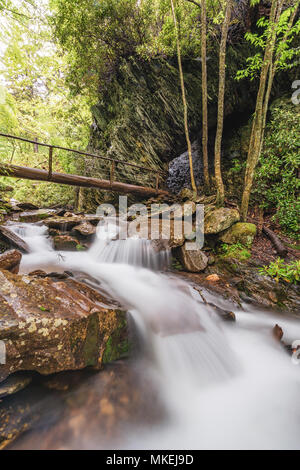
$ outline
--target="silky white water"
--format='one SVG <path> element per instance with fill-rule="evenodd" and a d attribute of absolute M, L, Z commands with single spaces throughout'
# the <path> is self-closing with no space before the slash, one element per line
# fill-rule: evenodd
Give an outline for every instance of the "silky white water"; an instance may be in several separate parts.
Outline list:
<path fill-rule="evenodd" d="M 167 256 L 155 252 L 147 240 L 113 240 L 111 229 L 102 231 L 88 252 L 72 253 L 68 252 L 58 253 L 52 249 L 45 227 L 31 224 L 22 224 L 13 228 L 29 245 L 32 252 L 22 258 L 21 272 L 26 273 L 38 269 L 49 271 L 78 271 L 94 278 L 107 293 L 118 301 L 132 314 L 146 348 L 150 362 L 149 371 L 156 382 L 169 413 L 169 419 L 159 426 L 135 430 L 130 428 L 120 448 L 161 449 L 300 449 L 300 367 L 293 364 L 289 355 L 272 337 L 272 329 L 277 322 L 283 328 L 284 338 L 289 344 L 300 337 L 300 320 L 262 312 L 250 307 L 240 311 L 235 310 L 237 321 L 229 324 L 221 322 L 202 301 L 198 293 L 187 284 L 173 275 L 156 271 L 166 264 Z M 233 306 L 205 292 L 208 300 L 232 310 Z M 88 443 L 82 443 L 87 447 L 97 447 L 97 435 Z"/>

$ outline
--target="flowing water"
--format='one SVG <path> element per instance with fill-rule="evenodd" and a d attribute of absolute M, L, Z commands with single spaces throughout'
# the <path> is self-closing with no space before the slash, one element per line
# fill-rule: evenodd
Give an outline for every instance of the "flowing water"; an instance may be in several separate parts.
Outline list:
<path fill-rule="evenodd" d="M 141 393 L 147 395 L 147 388 L 150 382 L 159 395 L 160 406 L 165 410 L 160 419 L 154 423 L 145 415 L 143 424 L 135 425 L 134 416 L 128 417 L 125 432 L 115 440 L 105 443 L 106 448 L 181 449 L 300 449 L 300 371 L 280 344 L 272 338 L 272 329 L 277 322 L 283 328 L 285 341 L 289 344 L 300 337 L 300 323 L 298 319 L 263 312 L 248 306 L 237 310 L 228 302 L 205 292 L 208 301 L 236 312 L 236 323 L 223 323 L 203 302 L 198 292 L 174 274 L 161 271 L 168 264 L 168 252 L 156 253 L 149 241 L 140 239 L 116 240 L 116 228 L 112 226 L 100 227 L 94 243 L 87 252 L 54 252 L 45 226 L 32 224 L 13 225 L 13 230 L 29 244 L 32 253 L 23 256 L 21 272 L 27 273 L 39 268 L 49 271 L 71 271 L 95 280 L 95 284 L 121 303 L 130 313 L 143 346 L 136 361 L 141 365 L 138 372 L 145 380 L 145 385 L 140 386 Z M 67 443 L 68 447 L 101 448 L 101 425 L 98 434 L 94 432 L 78 444 Z M 128 374 L 134 365 L 134 359 L 126 365 Z M 153 402 L 153 414 L 157 405 Z"/>

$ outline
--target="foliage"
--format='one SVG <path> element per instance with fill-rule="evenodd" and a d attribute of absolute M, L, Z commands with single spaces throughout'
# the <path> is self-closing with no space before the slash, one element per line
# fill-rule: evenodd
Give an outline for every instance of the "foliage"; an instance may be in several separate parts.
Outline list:
<path fill-rule="evenodd" d="M 54 34 L 67 55 L 70 66 L 68 77 L 68 83 L 74 94 L 81 93 L 87 93 L 94 97 L 99 94 L 117 73 L 124 60 L 133 57 L 138 57 L 147 60 L 162 57 L 174 57 L 176 53 L 176 36 L 172 16 L 170 0 L 145 0 L 137 2 L 136 0 L 103 0 L 99 1 L 89 0 L 49 0 L 52 12 L 51 19 L 54 29 Z M 176 17 L 179 25 L 180 45 L 183 56 L 199 60 L 201 44 L 201 18 L 200 9 L 197 5 L 185 0 L 176 0 Z M 213 35 L 223 19 L 223 4 L 214 0 L 207 0 L 207 12 L 209 37 Z M 215 48 L 215 42 L 211 41 L 210 47 Z"/>
<path fill-rule="evenodd" d="M 300 165 L 299 142 L 300 111 L 299 106 L 292 105 L 288 100 L 276 101 L 271 109 L 271 120 L 268 126 L 264 145 L 264 149 L 257 167 L 253 195 L 253 199 L 263 208 L 269 209 L 275 207 L 277 212 L 274 217 L 280 224 L 285 231 L 296 238 L 299 231 L 299 224 L 300 204 L 299 199 L 300 181 L 298 177 L 298 170 Z"/>
<path fill-rule="evenodd" d="M 223 243 L 220 246 L 220 253 L 223 258 L 235 258 L 241 260 L 245 260 L 251 257 L 251 253 L 250 252 L 245 246 L 238 242 L 238 243 L 230 245 Z"/>
<path fill-rule="evenodd" d="M 297 42 L 295 45 L 295 40 L 298 36 L 300 31 L 300 18 L 288 31 L 290 18 L 297 6 L 298 5 L 287 8 L 283 11 L 276 26 L 276 43 L 275 48 L 276 68 L 283 70 L 291 68 L 298 65 L 300 50 Z M 251 80 L 256 78 L 261 68 L 263 60 L 263 55 L 270 29 L 270 21 L 266 17 L 262 17 L 257 21 L 258 32 L 254 32 L 250 31 L 245 34 L 245 38 L 254 48 L 254 54 L 246 59 L 246 68 L 242 69 L 237 72 L 237 81 L 247 77 Z"/>
<path fill-rule="evenodd" d="M 266 274 L 273 278 L 278 282 L 282 280 L 289 283 L 295 283 L 293 284 L 299 283 L 300 279 L 300 260 L 294 261 L 290 263 L 285 263 L 283 259 L 277 257 L 277 260 L 273 262 L 268 266 L 266 266 L 259 268 L 259 272 L 264 275 Z"/>
<path fill-rule="evenodd" d="M 1 76 L 3 85 L 0 86 L 0 131 L 27 138 L 65 147 L 84 149 L 88 144 L 91 120 L 90 103 L 88 97 L 81 96 L 71 97 L 68 88 L 65 83 L 68 67 L 67 59 L 53 42 L 51 28 L 47 20 L 48 11 L 46 3 L 41 1 L 38 9 L 28 1 L 18 11 L 18 18 L 5 16 L 6 31 L 1 38 L 6 45 L 1 58 Z M 13 195 L 16 199 L 27 200 L 43 205 L 70 202 L 74 199 L 74 190 L 70 188 L 46 185 L 14 180 L 7 180 L 15 189 Z M 0 138 L 0 160 L 4 163 L 12 163 L 34 167 L 47 168 L 48 150 L 40 147 L 34 151 L 33 145 Z M 69 172 L 82 172 L 82 160 L 66 152 L 54 151 L 54 170 Z M 16 2 L 11 1 L 13 8 Z"/>
<path fill-rule="evenodd" d="M 68 54 L 68 59 L 71 65 L 68 82 L 73 92 L 77 93 L 83 90 L 87 93 L 97 95 L 100 83 L 109 79 L 123 59 L 131 56 L 135 53 L 137 46 L 146 42 L 151 30 L 151 26 L 154 12 L 150 0 L 146 0 L 138 3 L 134 0 L 103 0 L 99 3 L 92 0 L 49 0 L 53 12 L 51 20 L 54 27 L 56 36 L 64 49 Z"/>

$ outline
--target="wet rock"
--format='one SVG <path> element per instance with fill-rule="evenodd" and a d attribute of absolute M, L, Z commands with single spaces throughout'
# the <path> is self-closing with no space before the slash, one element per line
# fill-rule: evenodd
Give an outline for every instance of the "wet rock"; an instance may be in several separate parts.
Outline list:
<path fill-rule="evenodd" d="M 95 215 L 75 216 L 77 215 L 69 216 L 69 213 L 66 213 L 64 217 L 55 217 L 47 219 L 42 222 L 51 229 L 56 229 L 65 232 L 72 230 L 74 227 L 79 225 L 85 222 L 88 222 L 94 225 L 98 225 L 98 224 L 102 219 L 102 217 Z"/>
<path fill-rule="evenodd" d="M 28 275 L 35 277 L 44 278 L 48 277 L 49 278 L 61 280 L 67 279 L 69 276 L 70 275 L 66 272 L 62 273 L 53 272 L 49 273 L 44 272 L 46 271 L 39 270 L 37 270 L 32 272 Z"/>
<path fill-rule="evenodd" d="M 169 165 L 169 175 L 167 181 L 168 188 L 172 190 L 175 193 L 179 193 L 181 190 L 181 197 L 189 199 L 193 199 L 193 192 L 187 187 L 190 183 L 190 168 L 188 152 L 187 151 L 182 154 L 176 158 L 171 161 Z M 192 154 L 194 173 L 196 184 L 197 186 L 202 185 L 203 181 L 203 164 L 201 156 L 201 152 L 197 141 L 192 143 Z"/>
<path fill-rule="evenodd" d="M 32 449 L 46 450 L 55 449 L 80 449 L 93 446 L 102 449 L 108 448 L 121 442 L 125 442 L 128 431 L 131 427 L 157 425 L 164 422 L 167 416 L 167 412 L 161 400 L 161 396 L 155 382 L 150 375 L 144 372 L 149 370 L 148 363 L 139 364 L 132 366 L 126 361 L 118 361 L 107 366 L 99 373 L 87 371 L 66 372 L 42 379 L 43 385 L 36 390 L 31 386 L 16 396 L 11 405 L 6 407 L 6 413 L 2 417 L 0 407 L 0 421 L 3 417 L 3 430 L 0 423 L 0 439 L 12 431 L 19 437 L 9 448 L 13 450 Z M 22 409 L 26 408 L 26 430 L 22 425 L 25 419 Z M 29 397 L 29 391 L 33 393 L 33 397 Z"/>
<path fill-rule="evenodd" d="M 211 303 L 207 303 L 208 306 L 221 318 L 223 319 L 221 320 L 234 322 L 236 321 L 236 317 L 234 313 L 235 312 L 225 310 L 216 305 Z"/>
<path fill-rule="evenodd" d="M 78 246 L 80 245 L 78 240 L 68 235 L 58 235 L 53 238 L 54 243 L 54 246 L 55 250 L 62 251 L 76 251 Z"/>
<path fill-rule="evenodd" d="M 58 235 L 61 235 L 62 234 L 59 230 L 55 229 L 49 229 L 48 232 L 49 236 L 54 237 Z"/>
<path fill-rule="evenodd" d="M 0 383 L 0 399 L 1 399 L 10 395 L 12 395 L 22 390 L 28 385 L 32 382 L 32 378 L 29 374 L 21 373 L 17 373 L 9 377 L 3 382 Z"/>
<path fill-rule="evenodd" d="M 268 294 L 268 295 L 270 299 L 273 303 L 277 303 L 278 301 L 278 299 L 275 292 L 271 291 Z"/>
<path fill-rule="evenodd" d="M 181 190 L 179 197 L 184 201 L 192 200 L 196 198 L 197 197 L 196 195 L 192 190 L 188 188 L 185 188 Z"/>
<path fill-rule="evenodd" d="M 36 371 L 44 375 L 66 370 L 75 370 L 90 366 L 100 367 L 102 363 L 117 359 L 127 351 L 127 342 L 126 315 L 121 309 L 111 306 L 105 297 L 90 287 L 72 279 L 58 281 L 47 278 L 43 279 L 27 276 L 14 275 L 6 271 L 0 271 L 0 302 L 1 306 L 0 327 L 0 340 L 4 341 L 6 348 L 6 364 L 0 366 L 0 382 L 16 371 Z"/>
<path fill-rule="evenodd" d="M 18 274 L 21 260 L 22 259 L 22 255 L 19 251 L 15 250 L 10 250 L 12 251 L 5 252 L 4 254 L 0 255 L 0 269 L 5 270 L 7 270 L 15 274 Z"/>
<path fill-rule="evenodd" d="M 55 214 L 55 211 L 51 209 L 39 209 L 37 210 L 29 211 L 20 213 L 19 216 L 19 221 L 22 222 L 33 223 L 41 221 L 48 218 L 50 216 Z"/>
<path fill-rule="evenodd" d="M 276 324 L 273 329 L 272 331 L 273 335 L 273 336 L 277 341 L 281 341 L 281 340 L 283 337 L 283 331 L 281 327 L 277 324 Z"/>
<path fill-rule="evenodd" d="M 240 221 L 240 215 L 237 209 L 223 208 L 218 208 L 220 209 L 215 209 L 209 212 L 205 217 L 204 226 L 205 224 L 205 234 L 215 234 L 219 233 L 232 226 L 236 222 Z"/>
<path fill-rule="evenodd" d="M 88 237 L 94 235 L 96 232 L 96 227 L 89 222 L 82 222 L 81 224 L 74 227 L 72 231 L 77 232 L 81 235 L 85 237 Z"/>
<path fill-rule="evenodd" d="M 221 279 L 220 278 L 217 274 L 212 274 L 206 277 L 207 282 L 208 281 L 211 282 L 217 282 Z"/>
<path fill-rule="evenodd" d="M 22 240 L 19 236 L 15 234 L 7 227 L 1 226 L 0 224 L 0 242 L 1 240 L 8 244 L 8 246 L 11 246 L 18 249 L 22 251 L 22 252 L 29 253 L 29 247 L 26 242 Z"/>
<path fill-rule="evenodd" d="M 183 220 L 177 219 L 162 220 L 160 219 L 156 220 L 142 217 L 137 220 L 129 222 L 128 231 L 129 235 L 135 233 L 142 238 L 146 238 L 151 240 L 153 245 L 157 251 L 175 248 L 183 245 L 185 241 L 184 229 L 187 229 L 188 224 L 184 225 Z M 190 225 L 189 233 L 191 233 L 193 229 L 192 225 Z"/>
<path fill-rule="evenodd" d="M 57 210 L 56 211 L 56 216 L 60 217 L 64 216 L 67 211 L 66 209 L 59 209 Z"/>
<path fill-rule="evenodd" d="M 186 250 L 186 244 L 177 249 L 175 252 L 184 269 L 190 272 L 199 272 L 204 271 L 208 264 L 208 258 L 204 252 L 200 250 Z"/>
<path fill-rule="evenodd" d="M 38 396 L 26 387 L 25 390 L 19 391 L 19 393 L 15 395 L 9 396 L 0 402 L 0 450 L 7 448 L 10 445 L 23 433 L 27 431 L 35 424 L 39 421 L 42 409 L 42 405 L 44 404 L 41 394 Z M 54 410 L 50 411 L 52 415 Z"/>
<path fill-rule="evenodd" d="M 39 210 L 39 207 L 33 204 L 29 203 L 19 203 L 18 201 L 17 206 L 18 208 L 24 211 L 34 211 Z"/>
<path fill-rule="evenodd" d="M 242 223 L 238 222 L 233 225 L 228 229 L 219 235 L 219 239 L 223 242 L 229 244 L 233 244 L 240 243 L 243 245 L 248 247 L 251 246 L 256 235 L 257 230 L 255 224 L 249 223 Z"/>
<path fill-rule="evenodd" d="M 41 270 L 36 270 L 31 272 L 30 271 L 29 276 L 38 277 L 47 277 L 47 273 L 45 271 Z"/>
<path fill-rule="evenodd" d="M 263 307 L 271 308 L 275 308 L 280 311 L 288 311 L 299 315 L 300 309 L 300 286 L 277 281 L 267 276 L 261 275 L 258 269 L 260 267 L 255 260 L 242 261 L 237 259 L 228 258 L 224 259 L 219 258 L 213 266 L 208 266 L 205 273 L 216 274 L 220 277 L 221 282 L 207 282 L 205 278 L 202 281 L 206 287 L 210 288 L 217 292 L 226 295 L 227 285 L 228 291 L 233 289 L 237 292 L 241 302 L 242 301 L 256 304 Z"/>

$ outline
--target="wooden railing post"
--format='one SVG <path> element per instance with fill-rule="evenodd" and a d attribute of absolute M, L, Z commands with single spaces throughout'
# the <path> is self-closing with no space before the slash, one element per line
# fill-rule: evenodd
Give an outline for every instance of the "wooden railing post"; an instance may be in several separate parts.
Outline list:
<path fill-rule="evenodd" d="M 110 175 L 110 184 L 112 185 L 114 181 L 115 173 L 115 162 L 113 161 L 111 162 Z"/>
<path fill-rule="evenodd" d="M 49 149 L 49 157 L 48 174 L 48 179 L 50 180 L 52 177 L 53 158 L 53 147 L 50 146 Z"/>

